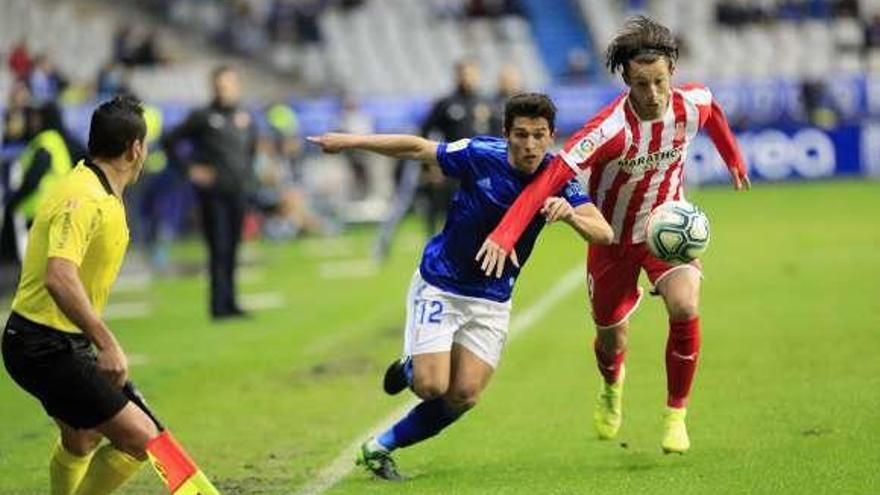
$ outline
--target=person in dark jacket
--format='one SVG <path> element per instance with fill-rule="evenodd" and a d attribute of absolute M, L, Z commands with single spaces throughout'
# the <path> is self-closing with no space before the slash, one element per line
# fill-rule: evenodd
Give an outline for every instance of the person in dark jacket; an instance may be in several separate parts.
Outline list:
<path fill-rule="evenodd" d="M 245 316 L 245 313 L 237 303 L 235 287 L 235 272 L 247 197 L 253 188 L 254 178 L 252 167 L 256 142 L 256 127 L 250 114 L 240 107 L 241 85 L 237 71 L 229 66 L 220 66 L 214 70 L 212 77 L 213 98 L 209 105 L 192 111 L 182 124 L 168 133 L 162 141 L 170 162 L 179 167 L 196 187 L 201 208 L 203 228 L 209 249 L 210 287 L 210 312 L 214 319 Z M 182 161 L 178 153 L 178 143 L 189 140 L 193 146 L 193 154 L 190 160 Z"/>
<path fill-rule="evenodd" d="M 491 133 L 492 119 L 492 103 L 479 92 L 480 70 L 476 62 L 470 59 L 463 59 L 455 64 L 455 88 L 451 93 L 435 101 L 421 127 L 421 135 L 429 139 L 450 142 L 478 135 L 485 135 Z M 409 209 L 415 197 L 418 188 L 425 205 L 425 225 L 427 237 L 432 237 L 439 231 L 441 219 L 445 217 L 448 206 L 457 187 L 457 183 L 430 167 L 423 171 L 423 164 L 405 160 L 401 165 L 401 176 L 390 212 L 380 229 L 380 233 L 374 248 L 374 256 L 380 261 L 387 258 L 393 238 L 404 215 Z"/>

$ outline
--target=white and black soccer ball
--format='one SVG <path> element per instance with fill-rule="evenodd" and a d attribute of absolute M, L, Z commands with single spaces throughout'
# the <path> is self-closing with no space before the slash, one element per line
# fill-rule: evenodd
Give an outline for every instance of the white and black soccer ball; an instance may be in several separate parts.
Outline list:
<path fill-rule="evenodd" d="M 686 201 L 672 201 L 661 204 L 650 213 L 646 226 L 646 238 L 649 249 L 658 258 L 676 264 L 687 263 L 701 256 L 707 249 L 710 239 L 710 228 L 709 221 L 704 212 L 694 205 Z"/>

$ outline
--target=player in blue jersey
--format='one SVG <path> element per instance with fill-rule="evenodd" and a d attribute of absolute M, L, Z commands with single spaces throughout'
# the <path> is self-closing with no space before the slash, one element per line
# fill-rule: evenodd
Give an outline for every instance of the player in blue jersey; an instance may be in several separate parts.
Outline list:
<path fill-rule="evenodd" d="M 486 278 L 473 257 L 483 240 L 528 183 L 552 158 L 547 152 L 555 137 L 555 106 L 547 96 L 533 93 L 514 96 L 505 105 L 504 138 L 476 137 L 444 144 L 409 135 L 374 135 L 326 134 L 308 139 L 330 154 L 351 148 L 370 151 L 399 159 L 414 159 L 439 167 L 444 174 L 460 180 L 461 186 L 449 208 L 445 226 L 426 246 L 418 269 L 414 273 L 406 301 L 407 317 L 403 358 L 391 364 L 385 376 L 385 391 L 394 395 L 408 386 L 423 401 L 383 434 L 362 444 L 358 462 L 380 478 L 391 480 L 402 480 L 390 452 L 420 442 L 437 434 L 474 406 L 496 368 L 507 336 L 513 285 L 520 271 L 520 262 L 506 266 L 502 278 Z M 543 216 L 536 216 L 515 247 L 518 260 L 525 263 L 544 224 L 565 221 L 588 242 L 606 244 L 612 242 L 612 229 L 586 195 L 580 184 L 573 178 L 559 193 L 559 197 L 548 198 L 542 209 Z"/>

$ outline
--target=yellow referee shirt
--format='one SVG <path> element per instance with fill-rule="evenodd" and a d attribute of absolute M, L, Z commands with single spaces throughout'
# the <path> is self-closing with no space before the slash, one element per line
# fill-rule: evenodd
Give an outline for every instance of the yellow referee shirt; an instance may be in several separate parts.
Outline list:
<path fill-rule="evenodd" d="M 116 197 L 103 171 L 89 161 L 80 163 L 66 175 L 41 203 L 30 232 L 19 285 L 11 309 L 29 320 L 66 332 L 83 333 L 59 309 L 45 287 L 45 276 L 48 258 L 55 257 L 70 260 L 78 266 L 79 275 L 92 306 L 100 317 L 105 309 L 111 287 L 121 266 L 129 238 L 123 203 L 120 198 Z"/>

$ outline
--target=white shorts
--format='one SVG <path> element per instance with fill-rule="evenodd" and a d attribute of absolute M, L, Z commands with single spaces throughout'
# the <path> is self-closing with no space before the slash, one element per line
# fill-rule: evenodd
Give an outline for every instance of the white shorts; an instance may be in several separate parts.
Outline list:
<path fill-rule="evenodd" d="M 503 303 L 485 299 L 457 295 L 442 290 L 427 283 L 421 276 L 418 268 L 414 273 L 406 301 L 407 315 L 404 342 L 404 355 L 409 356 L 421 354 L 451 351 L 454 342 L 463 346 L 495 369 L 498 365 L 504 345 L 507 339 L 511 307 L 510 300 Z"/>

